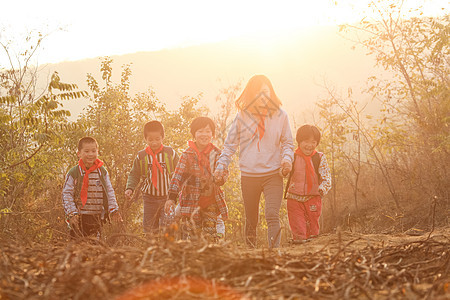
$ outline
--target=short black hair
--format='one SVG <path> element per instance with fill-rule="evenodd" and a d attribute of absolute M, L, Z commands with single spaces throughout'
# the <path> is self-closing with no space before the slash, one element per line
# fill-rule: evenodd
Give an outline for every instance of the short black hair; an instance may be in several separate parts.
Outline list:
<path fill-rule="evenodd" d="M 81 151 L 85 143 L 86 144 L 95 143 L 98 150 L 98 144 L 95 138 L 88 136 L 85 137 L 81 138 L 78 142 L 78 151 Z"/>
<path fill-rule="evenodd" d="M 200 129 L 204 128 L 209 125 L 212 132 L 213 136 L 215 136 L 215 125 L 212 119 L 208 117 L 196 117 L 192 122 L 190 126 L 190 131 L 192 136 L 194 137 L 196 131 L 197 131 Z"/>
<path fill-rule="evenodd" d="M 161 122 L 154 120 L 155 121 L 150 121 L 145 124 L 143 129 L 144 137 L 145 139 L 149 132 L 160 132 L 162 136 L 163 139 L 164 137 L 164 128 Z"/>
<path fill-rule="evenodd" d="M 317 140 L 317 144 L 319 144 L 321 138 L 321 134 L 319 130 L 316 126 L 307 124 L 306 124 L 302 126 L 297 130 L 296 139 L 297 143 L 300 144 L 300 142 L 308 139 L 312 136 L 316 142 Z"/>

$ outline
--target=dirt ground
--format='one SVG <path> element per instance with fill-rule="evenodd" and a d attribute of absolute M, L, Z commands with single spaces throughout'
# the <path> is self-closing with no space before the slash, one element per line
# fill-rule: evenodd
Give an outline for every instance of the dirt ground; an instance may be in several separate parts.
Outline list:
<path fill-rule="evenodd" d="M 279 250 L 285 253 L 302 255 L 311 252 L 315 252 L 326 251 L 332 253 L 332 252 L 345 247 L 346 251 L 362 250 L 367 247 L 380 248 L 391 246 L 396 246 L 408 243 L 422 241 L 428 238 L 431 232 L 419 231 L 410 231 L 406 233 L 396 234 L 363 234 L 344 231 L 333 234 L 322 234 L 308 242 L 303 244 L 287 245 Z M 449 242 L 450 236 L 450 227 L 436 229 L 432 232 L 430 238 L 443 242 Z"/>
<path fill-rule="evenodd" d="M 450 228 L 439 228 L 430 233 L 424 232 L 412 232 L 394 235 L 353 233 L 344 231 L 331 234 L 323 234 L 311 241 L 303 244 L 290 245 L 271 250 L 264 247 L 255 249 L 243 248 L 226 242 L 222 244 L 194 243 L 184 241 L 156 240 L 145 240 L 137 236 L 118 236 L 114 244 L 107 241 L 85 240 L 54 244 L 24 244 L 19 241 L 5 241 L 0 239 L 0 299 L 116 299 L 120 300 L 143 299 L 450 299 Z"/>

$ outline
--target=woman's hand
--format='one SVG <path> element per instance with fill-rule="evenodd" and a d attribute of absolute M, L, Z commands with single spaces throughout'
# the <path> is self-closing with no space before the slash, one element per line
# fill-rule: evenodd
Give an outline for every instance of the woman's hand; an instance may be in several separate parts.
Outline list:
<path fill-rule="evenodd" d="M 285 177 L 291 172 L 292 168 L 292 164 L 291 162 L 286 160 L 282 160 L 281 165 L 280 171 L 280 175 L 283 177 Z"/>
<path fill-rule="evenodd" d="M 221 186 L 226 182 L 228 175 L 226 170 L 222 169 L 216 169 L 214 173 L 213 174 L 213 179 L 215 184 L 219 186 Z"/>

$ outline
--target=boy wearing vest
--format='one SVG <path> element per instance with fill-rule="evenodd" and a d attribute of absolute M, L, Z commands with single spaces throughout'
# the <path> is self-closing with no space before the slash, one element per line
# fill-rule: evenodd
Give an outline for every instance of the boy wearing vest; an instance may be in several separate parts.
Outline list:
<path fill-rule="evenodd" d="M 144 150 L 139 151 L 133 163 L 133 165 L 128 177 L 125 194 L 127 199 L 131 199 L 133 194 L 138 186 L 141 179 L 143 179 L 141 190 L 143 195 L 143 227 L 145 233 L 157 233 L 160 227 L 160 222 L 164 221 L 164 206 L 168 193 L 170 180 L 176 165 L 177 165 L 179 157 L 177 153 L 173 148 L 163 145 L 164 135 L 164 129 L 162 124 L 158 121 L 150 121 L 145 124 L 143 130 L 144 136 L 147 146 Z"/>
<path fill-rule="evenodd" d="M 103 166 L 103 162 L 98 159 L 98 143 L 93 137 L 84 137 L 79 140 L 77 155 L 79 159 L 78 165 L 70 169 L 66 176 L 65 182 L 62 193 L 62 197 L 63 205 L 70 231 L 71 237 L 82 236 L 100 236 L 102 223 L 110 214 L 114 221 L 122 221 L 115 195 L 109 176 L 106 170 Z"/>
<path fill-rule="evenodd" d="M 217 230 L 216 232 L 217 218 L 220 214 L 225 221 L 228 216 L 228 209 L 225 200 L 224 194 L 219 185 L 224 183 L 216 183 L 212 174 L 215 170 L 216 164 L 221 152 L 218 148 L 211 143 L 212 139 L 215 134 L 215 126 L 213 121 L 207 117 L 198 117 L 191 122 L 190 130 L 194 140 L 188 142 L 188 148 L 183 152 L 181 156 L 170 185 L 168 199 L 165 206 L 166 213 L 173 209 L 179 197 L 180 203 L 180 209 L 182 218 L 186 220 L 193 220 L 197 229 L 204 233 L 205 237 L 208 241 L 217 241 Z"/>
<path fill-rule="evenodd" d="M 309 125 L 304 125 L 298 129 L 296 137 L 298 147 L 295 152 L 293 167 L 288 179 L 285 195 L 287 202 L 287 208 L 289 221 L 294 243 L 300 243 L 309 239 L 315 237 L 319 234 L 319 218 L 321 214 L 322 206 L 322 197 L 331 189 L 331 177 L 325 155 L 315 150 L 320 141 L 321 135 L 319 131 L 315 126 Z"/>

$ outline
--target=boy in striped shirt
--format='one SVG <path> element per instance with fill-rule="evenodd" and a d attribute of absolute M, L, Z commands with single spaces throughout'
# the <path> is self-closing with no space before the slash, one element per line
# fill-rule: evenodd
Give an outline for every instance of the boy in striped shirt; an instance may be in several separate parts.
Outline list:
<path fill-rule="evenodd" d="M 174 170 L 178 162 L 179 157 L 177 153 L 173 148 L 163 145 L 164 135 L 164 129 L 162 124 L 158 121 L 150 121 L 145 124 L 143 130 L 144 136 L 147 146 L 144 150 L 139 151 L 133 163 L 133 165 L 128 177 L 125 194 L 127 199 L 131 199 L 142 178 L 143 180 L 141 189 L 143 196 L 144 210 L 143 221 L 144 233 L 157 233 L 164 216 L 164 204 L 168 194 L 169 184 Z"/>
<path fill-rule="evenodd" d="M 84 236 L 93 236 L 100 237 L 102 223 L 111 216 L 114 221 L 120 222 L 122 221 L 115 195 L 108 173 L 103 166 L 103 162 L 98 157 L 98 142 L 92 137 L 84 137 L 79 140 L 77 155 L 79 159 L 78 165 L 75 166 L 68 171 L 62 193 L 62 200 L 67 222 L 70 230 L 71 237 Z"/>

